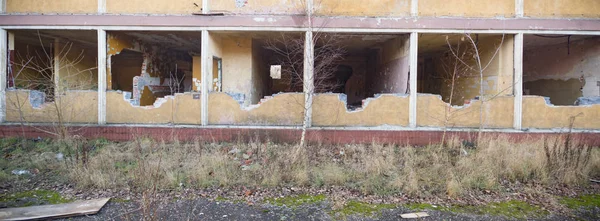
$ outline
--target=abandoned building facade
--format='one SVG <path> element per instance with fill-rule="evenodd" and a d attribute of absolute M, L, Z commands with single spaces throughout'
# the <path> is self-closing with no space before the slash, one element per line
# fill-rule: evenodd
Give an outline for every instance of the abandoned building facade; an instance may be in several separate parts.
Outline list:
<path fill-rule="evenodd" d="M 0 95 L 1 120 L 4 124 L 27 123 L 56 123 L 107 125 L 137 124 L 142 125 L 186 125 L 202 127 L 260 127 L 264 126 L 330 128 L 374 128 L 420 130 L 483 128 L 508 131 L 573 129 L 600 132 L 600 0 L 375 0 L 143 0 L 1 0 L 0 31 Z"/>

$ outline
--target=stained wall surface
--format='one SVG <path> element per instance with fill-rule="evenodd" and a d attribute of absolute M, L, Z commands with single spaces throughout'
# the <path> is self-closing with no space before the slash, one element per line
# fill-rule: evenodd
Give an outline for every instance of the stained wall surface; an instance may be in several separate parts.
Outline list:
<path fill-rule="evenodd" d="M 460 107 L 452 106 L 442 101 L 441 96 L 429 94 L 419 94 L 417 100 L 417 125 L 425 127 L 445 127 L 449 128 L 456 127 L 462 127 L 477 128 L 481 125 L 485 128 L 512 128 L 514 116 L 514 97 L 510 96 L 503 96 L 484 102 L 483 110 L 481 107 L 481 101 L 472 100 L 469 105 Z M 480 124 L 480 120 L 481 112 L 484 115 Z"/>
<path fill-rule="evenodd" d="M 450 1 L 444 0 L 419 0 L 418 2 L 419 16 L 424 16 L 428 17 L 439 16 L 464 17 L 514 17 L 515 13 L 515 0 L 454 0 Z"/>
<path fill-rule="evenodd" d="M 408 37 L 398 37 L 387 41 L 381 45 L 381 49 L 378 56 L 378 60 L 376 68 L 376 72 L 374 76 L 369 76 L 369 87 L 377 93 L 398 93 L 403 94 L 408 92 L 408 79 L 409 71 L 408 56 L 409 48 Z"/>
<path fill-rule="evenodd" d="M 96 14 L 98 10 L 98 0 L 6 0 L 6 13 L 42 13 L 79 14 Z"/>
<path fill-rule="evenodd" d="M 229 95 L 225 93 L 218 92 L 214 92 L 209 94 L 209 124 L 218 125 L 301 125 L 304 111 L 304 98 L 302 93 L 286 93 L 278 94 L 258 104 L 244 107 Z"/>
<path fill-rule="evenodd" d="M 212 12 L 221 12 L 237 14 L 300 14 L 304 12 L 304 1 L 286 0 L 250 0 L 252 1 L 244 0 L 209 0 L 209 7 Z"/>
<path fill-rule="evenodd" d="M 384 94 L 374 98 L 369 98 L 364 101 L 362 108 L 352 111 L 348 111 L 346 107 L 345 98 L 338 94 L 328 93 L 330 94 L 319 94 L 314 97 L 312 123 L 315 126 L 381 126 L 385 125 L 400 126 L 407 126 L 409 120 L 408 111 L 409 99 L 407 95 Z"/>
<path fill-rule="evenodd" d="M 315 14 L 319 15 L 336 16 L 405 16 L 410 15 L 411 5 L 411 0 L 373 0 L 369 1 L 355 0 L 322 0 L 320 1 L 315 1 Z"/>
<path fill-rule="evenodd" d="M 543 97 L 537 96 L 523 96 L 523 105 L 522 126 L 525 128 L 538 128 L 542 129 L 557 128 L 569 128 L 570 126 L 571 119 L 574 119 L 573 124 L 573 128 L 580 129 L 596 129 L 600 128 L 600 105 L 582 106 L 558 106 L 548 105 Z"/>
<path fill-rule="evenodd" d="M 161 0 L 106 0 L 106 9 L 107 13 L 114 14 L 186 14 L 190 15 L 195 12 L 201 12 L 202 0 L 171 0 L 167 1 Z"/>
<path fill-rule="evenodd" d="M 559 105 L 573 105 L 577 98 L 583 96 L 587 97 L 594 96 L 600 96 L 600 89 L 597 84 L 600 79 L 600 44 L 600 38 L 596 37 L 575 41 L 568 44 L 567 42 L 559 44 L 538 46 L 524 50 L 523 67 L 524 94 L 536 95 L 550 97 L 552 104 Z"/>
<path fill-rule="evenodd" d="M 600 18 L 600 1 L 594 0 L 524 0 L 524 15 L 528 17 L 547 17 L 551 18 L 562 17 L 587 18 Z"/>
<path fill-rule="evenodd" d="M 176 94 L 175 96 L 169 96 L 157 99 L 153 106 L 148 106 L 142 107 L 138 106 L 134 106 L 128 101 L 124 99 L 123 94 L 115 91 L 108 91 L 106 94 L 107 103 L 106 110 L 106 117 L 107 123 L 123 123 L 146 124 L 201 124 L 201 103 L 199 93 L 195 96 L 191 93 Z"/>
<path fill-rule="evenodd" d="M 9 122 L 21 122 L 21 112 L 24 123 L 34 122 L 57 123 L 60 116 L 64 123 L 98 123 L 98 103 L 97 98 L 99 94 L 95 91 L 67 91 L 52 102 L 45 102 L 38 100 L 32 100 L 36 103 L 33 107 L 30 101 L 30 90 L 8 90 L 6 93 L 6 120 Z"/>

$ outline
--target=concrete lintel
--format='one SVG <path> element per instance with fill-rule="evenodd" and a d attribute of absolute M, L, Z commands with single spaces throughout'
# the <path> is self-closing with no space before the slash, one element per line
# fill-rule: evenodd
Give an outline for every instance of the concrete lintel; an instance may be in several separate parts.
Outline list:
<path fill-rule="evenodd" d="M 129 26 L 152 27 L 271 27 L 288 28 L 292 27 L 303 28 L 307 22 L 307 17 L 300 15 L 237 15 L 215 16 L 151 16 L 117 15 L 1 15 L 0 26 Z M 382 17 L 378 18 L 350 17 L 313 17 L 314 23 L 319 24 L 326 24 L 321 28 L 387 29 L 413 29 L 426 30 L 445 29 L 468 30 L 500 30 L 504 31 L 517 30 L 540 30 L 563 31 L 600 31 L 600 22 L 596 19 L 545 19 L 523 18 L 456 18 L 422 17 L 418 18 L 406 17 L 396 18 Z"/>
<path fill-rule="evenodd" d="M 7 80 L 8 66 L 7 61 L 8 63 L 8 38 L 7 40 L 8 32 L 4 29 L 0 29 L 0 122 L 5 122 L 6 116 L 6 101 L 5 94 L 7 83 L 6 85 Z"/>
<path fill-rule="evenodd" d="M 97 30 L 98 41 L 97 39 L 98 45 L 98 124 L 102 125 L 106 124 L 106 99 L 107 77 L 107 48 L 106 31 L 102 29 Z"/>
<path fill-rule="evenodd" d="M 209 73 L 212 73 L 212 56 L 209 51 L 210 44 L 209 33 L 207 30 L 203 30 L 201 36 L 201 73 L 202 77 L 201 82 L 201 110 L 200 116 L 201 114 L 201 124 L 204 126 L 208 125 L 208 113 L 209 109 L 208 105 L 210 81 L 206 80 L 210 78 Z"/>
<path fill-rule="evenodd" d="M 523 33 L 517 33 L 514 38 L 514 80 L 514 93 L 513 91 L 515 97 L 514 102 L 514 128 L 518 130 L 522 129 L 522 116 L 523 92 L 522 94 L 523 88 Z"/>
<path fill-rule="evenodd" d="M 409 102 L 409 125 L 411 128 L 415 128 L 417 124 L 417 83 L 418 49 L 418 33 L 414 32 L 410 34 L 409 44 L 410 46 L 409 53 L 409 85 L 410 89 Z"/>

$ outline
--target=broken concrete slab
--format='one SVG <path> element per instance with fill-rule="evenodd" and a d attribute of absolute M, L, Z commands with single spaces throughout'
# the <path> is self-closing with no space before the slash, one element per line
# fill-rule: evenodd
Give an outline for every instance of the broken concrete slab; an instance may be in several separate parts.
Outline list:
<path fill-rule="evenodd" d="M 25 207 L 0 209 L 0 220 L 29 220 L 38 219 L 61 218 L 65 218 L 75 216 L 96 214 L 111 198 L 103 198 L 100 199 L 81 201 L 65 204 L 49 205 Z"/>

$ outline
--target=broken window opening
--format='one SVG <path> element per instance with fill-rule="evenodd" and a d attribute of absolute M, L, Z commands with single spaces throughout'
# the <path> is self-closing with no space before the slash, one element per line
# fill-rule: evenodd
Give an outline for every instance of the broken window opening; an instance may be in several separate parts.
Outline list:
<path fill-rule="evenodd" d="M 407 34 L 341 34 L 321 33 L 315 44 L 315 76 L 317 80 L 319 74 L 327 75 L 331 72 L 328 78 L 323 80 L 325 87 L 315 91 L 319 93 L 335 93 L 344 94 L 347 110 L 353 111 L 364 107 L 369 98 L 375 98 L 382 94 L 408 94 L 408 53 L 409 47 Z M 331 62 L 331 66 L 324 64 L 319 64 L 319 61 Z"/>
<path fill-rule="evenodd" d="M 96 33 L 92 31 L 70 31 L 48 30 L 9 30 L 8 71 L 7 81 L 8 88 L 30 90 L 30 104 L 38 103 L 53 102 L 70 90 L 97 90 L 97 46 Z"/>
<path fill-rule="evenodd" d="M 597 68 L 600 62 L 600 37 L 580 35 L 576 36 L 564 35 L 524 35 L 524 42 L 523 69 L 523 95 L 534 95 L 544 97 L 548 105 L 570 106 L 600 104 L 600 73 L 598 73 Z"/>
<path fill-rule="evenodd" d="M 218 57 L 213 57 L 213 67 L 212 86 L 211 91 L 221 92 L 222 90 L 222 64 L 222 59 Z"/>
<path fill-rule="evenodd" d="M 513 35 L 476 34 L 422 34 L 419 38 L 419 45 L 417 84 L 417 93 L 437 94 L 441 96 L 443 102 L 456 106 L 468 105 L 473 100 L 480 100 L 483 92 L 484 99 L 491 99 L 495 97 L 512 95 L 513 77 Z"/>
<path fill-rule="evenodd" d="M 162 98 L 180 93 L 188 92 L 198 88 L 200 84 L 199 79 L 201 64 L 201 59 L 197 59 L 200 49 L 200 33 L 190 32 L 109 32 L 107 36 L 108 58 L 110 62 L 109 83 L 109 90 L 123 91 L 126 100 L 135 106 L 153 106 L 158 98 Z"/>

